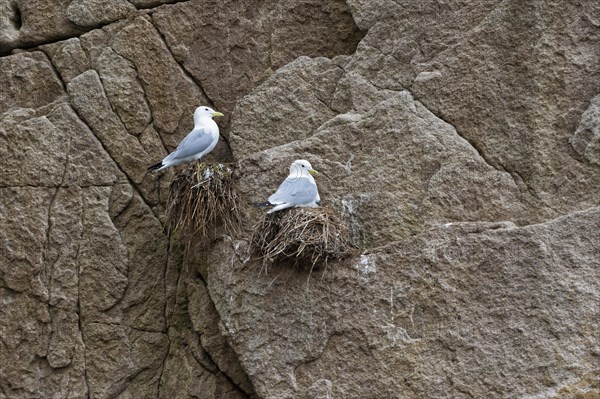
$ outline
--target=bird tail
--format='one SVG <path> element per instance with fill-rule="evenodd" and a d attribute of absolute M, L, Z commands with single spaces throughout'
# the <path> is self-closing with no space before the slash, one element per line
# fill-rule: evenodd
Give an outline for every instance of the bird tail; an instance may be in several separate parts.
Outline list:
<path fill-rule="evenodd" d="M 155 171 L 161 168 L 163 165 L 162 161 L 147 168 L 147 171 Z"/>
<path fill-rule="evenodd" d="M 271 207 L 275 205 L 273 204 L 268 201 L 264 202 L 263 202 L 252 204 L 256 207 Z"/>

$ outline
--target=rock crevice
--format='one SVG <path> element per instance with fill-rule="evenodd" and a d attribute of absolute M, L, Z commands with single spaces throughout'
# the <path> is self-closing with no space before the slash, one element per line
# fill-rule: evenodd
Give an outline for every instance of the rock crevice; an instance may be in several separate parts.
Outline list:
<path fill-rule="evenodd" d="M 14 1 L 7 2 L 0 23 L 0 160 L 0 254 L 0 373 L 1 397 L 134 398 L 249 398 L 396 397 L 399 391 L 410 397 L 519 397 L 545 395 L 554 399 L 599 394 L 597 345 L 591 332 L 598 330 L 600 189 L 598 107 L 600 14 L 586 2 L 481 1 L 458 4 L 396 0 L 294 0 L 289 2 L 121 0 Z M 244 217 L 241 236 L 220 236 L 208 245 L 184 247 L 180 237 L 165 233 L 165 204 L 173 171 L 148 175 L 145 168 L 163 158 L 192 129 L 192 113 L 199 104 L 209 104 L 227 115 L 219 122 L 223 138 L 207 162 L 235 161 Z M 263 201 L 283 179 L 291 160 L 306 158 L 322 173 L 317 180 L 324 205 L 343 215 L 362 254 L 311 275 L 274 264 L 265 276 L 261 264 L 248 255 L 252 226 L 261 214 L 248 204 Z"/>

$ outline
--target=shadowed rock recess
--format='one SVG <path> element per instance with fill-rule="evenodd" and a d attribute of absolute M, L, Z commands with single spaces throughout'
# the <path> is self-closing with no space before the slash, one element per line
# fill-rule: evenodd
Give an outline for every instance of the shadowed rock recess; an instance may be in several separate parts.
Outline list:
<path fill-rule="evenodd" d="M 499 1 L 456 2 L 392 0 L 188 1 L 136 0 L 0 0 L 0 398 L 475 398 L 600 398 L 600 7 L 593 1 Z M 244 224 L 240 236 L 221 235 L 209 245 L 185 247 L 182 238 L 165 234 L 165 204 L 173 171 L 146 175 L 146 167 L 165 157 L 191 129 L 193 108 L 205 103 L 227 115 L 220 122 L 223 139 L 208 161 L 237 161 Z M 265 275 L 261 261 L 248 257 L 252 226 L 263 213 L 248 204 L 264 200 L 285 176 L 290 160 L 306 157 L 322 174 L 317 181 L 324 204 L 342 216 L 362 254 L 313 273 L 273 264 Z"/>

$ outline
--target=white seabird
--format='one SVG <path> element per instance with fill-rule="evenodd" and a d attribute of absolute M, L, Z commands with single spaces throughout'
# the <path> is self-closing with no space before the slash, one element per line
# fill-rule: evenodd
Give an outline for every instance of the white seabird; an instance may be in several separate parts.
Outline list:
<path fill-rule="evenodd" d="M 317 207 L 320 201 L 318 190 L 313 176 L 319 173 L 312 168 L 311 164 L 305 160 L 296 160 L 291 164 L 287 178 L 283 181 L 276 192 L 268 198 L 267 202 L 257 204 L 257 206 L 271 206 L 272 208 L 267 212 L 270 213 L 293 207 Z"/>
<path fill-rule="evenodd" d="M 199 106 L 194 113 L 194 129 L 185 137 L 174 151 L 168 155 L 160 162 L 147 168 L 150 171 L 157 171 L 186 162 L 190 162 L 198 160 L 213 150 L 217 143 L 219 138 L 219 128 L 212 118 L 216 116 L 223 116 L 223 114 L 205 106 Z"/>

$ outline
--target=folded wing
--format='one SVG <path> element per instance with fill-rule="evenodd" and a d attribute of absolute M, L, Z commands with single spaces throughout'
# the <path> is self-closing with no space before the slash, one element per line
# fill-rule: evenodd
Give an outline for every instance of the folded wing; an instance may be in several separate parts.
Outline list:
<path fill-rule="evenodd" d="M 208 129 L 204 127 L 200 128 L 196 128 L 183 139 L 175 151 L 167 156 L 164 161 L 171 161 L 179 159 L 185 159 L 200 153 L 207 153 L 216 145 L 216 141 L 214 137 Z"/>
<path fill-rule="evenodd" d="M 317 201 L 318 197 L 318 191 L 315 183 L 309 179 L 304 177 L 294 178 L 287 177 L 283 182 L 275 193 L 268 198 L 269 202 L 274 205 L 284 204 L 288 204 L 292 206 L 310 204 Z"/>

